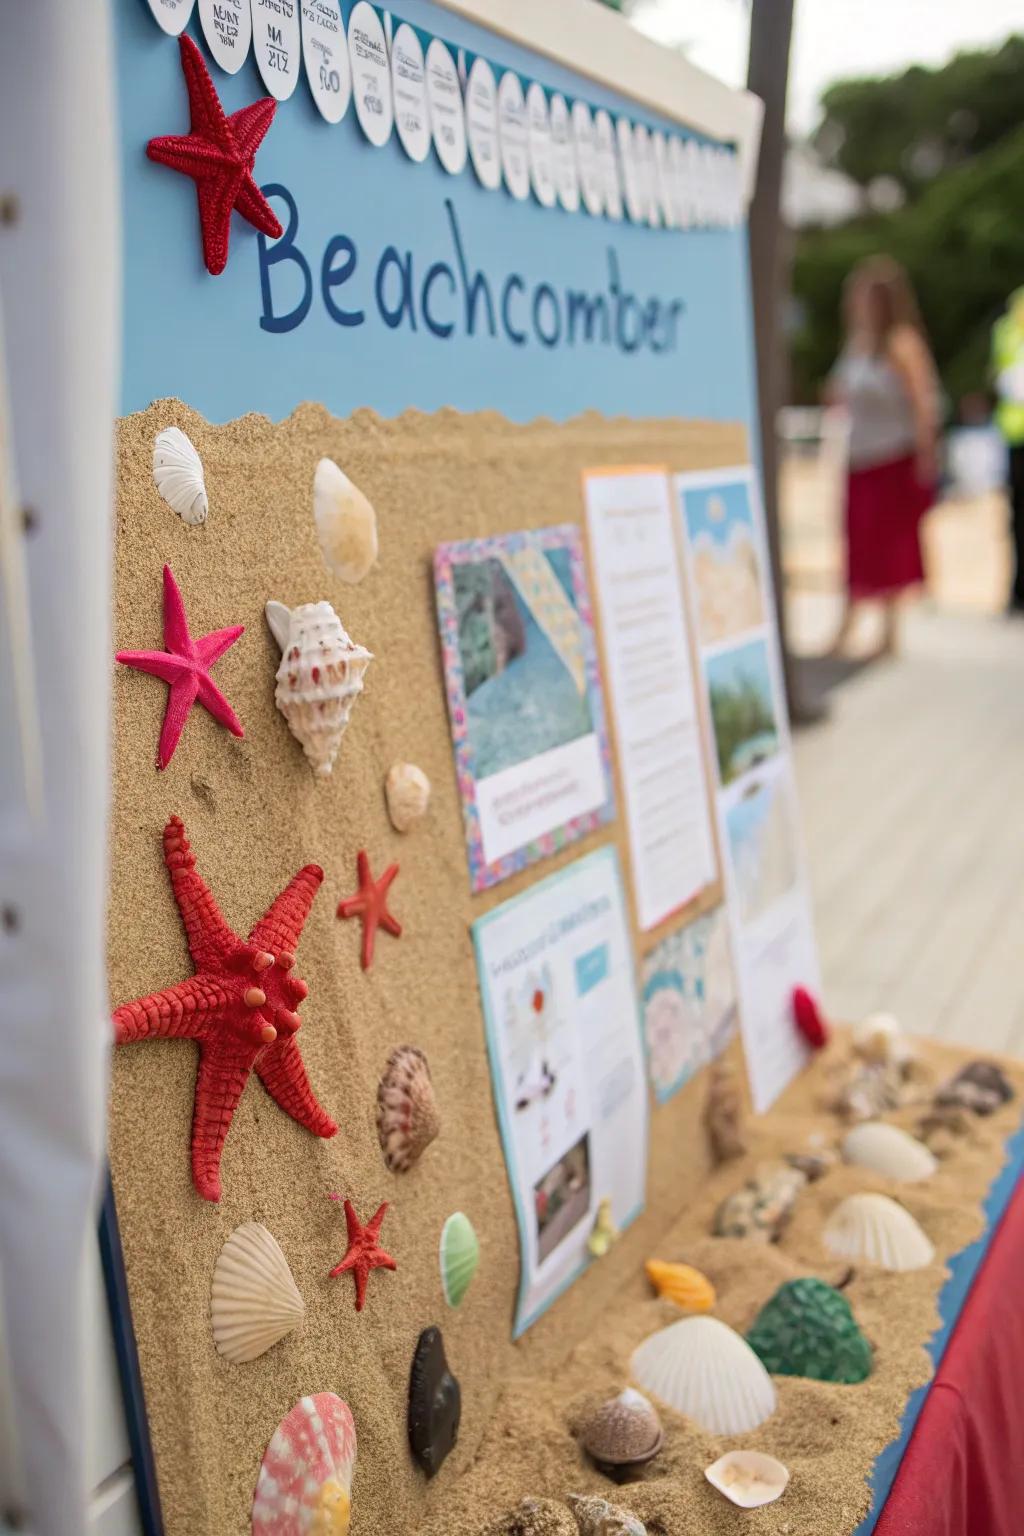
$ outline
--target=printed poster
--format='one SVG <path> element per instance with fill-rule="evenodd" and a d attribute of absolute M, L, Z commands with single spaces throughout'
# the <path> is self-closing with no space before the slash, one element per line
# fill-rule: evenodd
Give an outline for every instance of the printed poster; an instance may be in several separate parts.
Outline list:
<path fill-rule="evenodd" d="M 807 1048 L 793 1024 L 792 991 L 799 984 L 816 994 L 821 986 L 799 827 L 783 683 L 761 510 L 751 466 L 731 469 L 675 476 L 675 485 L 686 548 L 688 577 L 697 624 L 705 698 L 712 731 L 717 779 L 717 805 L 741 1024 L 755 1110 L 766 1110 L 807 1060 Z"/>
<path fill-rule="evenodd" d="M 645 932 L 687 904 L 717 878 L 709 798 L 682 585 L 674 537 L 671 488 L 663 467 L 587 471 L 584 484 L 591 553 L 599 598 L 607 673 L 624 788 L 638 926 Z"/>
<path fill-rule="evenodd" d="M 520 1282 L 514 1318 L 514 1337 L 520 1336 L 592 1260 L 587 1245 L 602 1201 L 609 1201 L 613 1224 L 621 1230 L 642 1211 L 645 1192 L 647 1152 L 647 1095 L 630 938 L 616 850 L 607 846 L 574 863 L 477 920 L 473 927 L 494 1094 L 520 1236 Z"/>
<path fill-rule="evenodd" d="M 658 1103 L 667 1102 L 698 1071 L 719 1056 L 734 1036 L 737 1020 L 736 989 L 730 944 L 728 914 L 724 905 L 664 938 L 644 959 L 642 974 L 643 1023 L 649 1079 Z"/>
<path fill-rule="evenodd" d="M 614 815 L 614 795 L 600 679 L 580 534 L 573 525 L 444 544 L 435 552 L 435 583 L 450 718 L 467 841 L 472 890 L 479 891 L 600 826 Z"/>

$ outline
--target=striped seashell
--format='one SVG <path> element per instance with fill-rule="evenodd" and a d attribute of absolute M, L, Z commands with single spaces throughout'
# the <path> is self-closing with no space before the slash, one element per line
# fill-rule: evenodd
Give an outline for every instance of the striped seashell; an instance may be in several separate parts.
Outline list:
<path fill-rule="evenodd" d="M 248 1362 L 263 1354 L 303 1321 L 304 1304 L 281 1247 L 267 1228 L 257 1223 L 247 1223 L 235 1229 L 222 1248 L 215 1267 L 212 1287 L 211 1314 L 214 1339 L 218 1352 L 234 1363 Z"/>
<path fill-rule="evenodd" d="M 826 1248 L 836 1256 L 854 1261 L 868 1261 L 890 1271 L 901 1272 L 926 1267 L 936 1257 L 933 1245 L 914 1217 L 902 1206 L 887 1196 L 875 1193 L 859 1193 L 848 1197 L 835 1208 L 825 1225 L 823 1238 Z"/>
<path fill-rule="evenodd" d="M 190 526 L 204 523 L 208 514 L 208 501 L 202 463 L 198 453 L 188 436 L 177 427 L 170 427 L 159 432 L 154 440 L 153 459 L 153 474 L 157 490 L 166 503 Z"/>
<path fill-rule="evenodd" d="M 753 1429 L 770 1417 L 777 1405 L 773 1382 L 758 1357 L 742 1337 L 722 1322 L 712 1317 L 685 1318 L 648 1337 L 633 1353 L 630 1369 L 635 1380 L 644 1389 L 712 1434 L 737 1435 Z"/>
<path fill-rule="evenodd" d="M 658 1294 L 673 1302 L 683 1310 L 690 1313 L 704 1313 L 712 1310 L 716 1300 L 716 1293 L 710 1281 L 698 1269 L 685 1264 L 648 1260 L 645 1264 L 645 1272 Z"/>
<path fill-rule="evenodd" d="M 426 1055 L 414 1045 L 404 1045 L 395 1049 L 389 1057 L 378 1087 L 377 1129 L 381 1148 L 388 1168 L 394 1173 L 407 1172 L 440 1132 L 440 1119 Z"/>

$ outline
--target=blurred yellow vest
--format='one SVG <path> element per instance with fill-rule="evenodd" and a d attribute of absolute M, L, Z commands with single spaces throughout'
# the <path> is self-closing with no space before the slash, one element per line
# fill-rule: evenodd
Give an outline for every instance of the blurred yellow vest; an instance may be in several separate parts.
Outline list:
<path fill-rule="evenodd" d="M 996 422 L 1006 441 L 1013 446 L 1024 444 L 1024 366 L 1024 289 L 1019 289 L 1011 298 L 1006 312 L 994 325 L 992 335 L 992 361 L 999 397 L 995 412 Z M 1018 373 L 1019 385 L 1004 394 L 1005 382 L 1001 388 L 1001 377 L 1012 370 Z"/>

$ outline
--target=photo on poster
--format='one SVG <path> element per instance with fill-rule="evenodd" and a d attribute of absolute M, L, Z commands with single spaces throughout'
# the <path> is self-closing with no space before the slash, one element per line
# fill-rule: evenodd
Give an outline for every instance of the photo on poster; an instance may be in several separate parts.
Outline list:
<path fill-rule="evenodd" d="M 631 941 L 616 850 L 607 846 L 571 864 L 475 921 L 473 932 L 494 1098 L 520 1239 L 520 1280 L 513 1327 L 517 1337 L 593 1262 L 587 1243 L 603 1202 L 608 1202 L 615 1227 L 626 1227 L 643 1208 L 646 1180 L 648 1095 Z"/>
<path fill-rule="evenodd" d="M 755 522 L 750 477 L 741 473 L 734 479 L 714 480 L 710 483 L 682 484 L 679 492 L 688 540 L 697 608 L 698 635 L 702 646 L 712 645 L 746 633 L 766 623 L 764 574 L 761 565 L 760 540 Z"/>
<path fill-rule="evenodd" d="M 697 1071 L 718 1057 L 735 1033 L 737 1022 L 737 1000 L 726 909 L 723 905 L 663 939 L 644 959 L 642 974 L 643 1018 L 649 1080 L 659 1104 L 668 1101 Z"/>
<path fill-rule="evenodd" d="M 780 733 L 768 646 L 763 638 L 706 657 L 705 666 L 711 716 L 721 785 L 725 787 L 775 755 L 780 748 Z"/>
<path fill-rule="evenodd" d="M 479 891 L 598 826 L 613 815 L 613 791 L 602 695 L 580 536 L 576 527 L 567 526 L 441 545 L 435 553 L 435 581 L 449 709 L 466 828 L 472 888 Z"/>
<path fill-rule="evenodd" d="M 794 805 L 787 775 L 779 774 L 768 778 L 755 778 L 726 812 L 725 817 L 729 859 L 733 873 L 735 894 L 741 923 L 748 926 L 755 923 L 790 893 L 797 883 L 800 873 L 800 855 Z"/>

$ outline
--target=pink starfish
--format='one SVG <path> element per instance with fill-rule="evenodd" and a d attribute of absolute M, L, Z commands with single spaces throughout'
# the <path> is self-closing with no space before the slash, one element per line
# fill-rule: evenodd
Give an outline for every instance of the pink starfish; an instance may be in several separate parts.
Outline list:
<path fill-rule="evenodd" d="M 183 601 L 171 569 L 163 566 L 164 599 L 164 651 L 123 651 L 116 654 L 116 661 L 160 678 L 170 686 L 157 755 L 157 768 L 166 769 L 176 748 L 192 705 L 198 700 L 223 725 L 238 737 L 244 736 L 243 728 L 228 701 L 210 678 L 209 669 L 245 630 L 243 625 L 230 626 L 194 640 L 190 635 Z"/>

